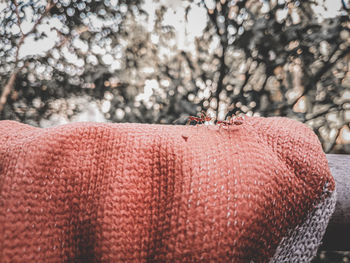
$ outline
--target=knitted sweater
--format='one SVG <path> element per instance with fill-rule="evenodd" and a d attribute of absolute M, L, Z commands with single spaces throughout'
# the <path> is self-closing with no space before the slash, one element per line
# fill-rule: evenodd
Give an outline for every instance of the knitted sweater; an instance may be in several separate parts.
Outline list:
<path fill-rule="evenodd" d="M 329 169 L 325 155 L 315 134 L 305 125 L 286 118 L 263 118 L 251 117 L 245 119 L 243 124 L 224 127 L 203 125 L 197 126 L 130 124 L 77 123 L 42 129 L 10 121 L 0 121 L 0 262 L 7 262 L 309 262 L 315 254 L 335 205 L 335 185 Z"/>

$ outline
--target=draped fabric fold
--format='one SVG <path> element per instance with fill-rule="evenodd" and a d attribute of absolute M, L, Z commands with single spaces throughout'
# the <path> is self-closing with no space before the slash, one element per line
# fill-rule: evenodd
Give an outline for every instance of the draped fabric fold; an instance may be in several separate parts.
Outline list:
<path fill-rule="evenodd" d="M 335 184 L 330 172 L 326 157 L 316 136 L 306 125 L 286 118 L 269 118 L 247 117 L 241 125 L 218 126 L 202 125 L 196 126 L 133 124 L 77 123 L 42 129 L 11 121 L 0 121 L 0 262 L 310 262 L 317 250 L 335 205 Z"/>

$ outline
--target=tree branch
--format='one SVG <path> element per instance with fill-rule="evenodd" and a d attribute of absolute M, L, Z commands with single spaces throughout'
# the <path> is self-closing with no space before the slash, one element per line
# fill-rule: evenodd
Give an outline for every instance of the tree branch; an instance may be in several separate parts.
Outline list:
<path fill-rule="evenodd" d="M 317 71 L 310 79 L 304 90 L 301 94 L 295 101 L 293 104 L 294 105 L 299 99 L 305 95 L 311 90 L 312 90 L 314 86 L 320 78 L 334 66 L 339 60 L 343 58 L 348 54 L 350 53 L 350 46 L 349 46 L 332 62 L 331 61 L 333 56 L 336 52 L 338 50 L 334 50 L 334 51 L 322 68 Z"/>
<path fill-rule="evenodd" d="M 16 69 L 11 75 L 8 81 L 4 87 L 2 91 L 2 93 L 0 99 L 0 113 L 3 109 L 5 104 L 6 104 L 7 100 L 7 98 L 11 92 L 12 89 L 14 85 L 17 75 L 18 71 Z"/>
<path fill-rule="evenodd" d="M 17 24 L 20 30 L 21 34 L 22 37 L 24 34 L 21 27 L 21 23 L 18 9 L 18 5 L 17 0 L 13 0 L 13 4 L 15 5 L 15 9 L 17 20 Z"/>
<path fill-rule="evenodd" d="M 34 32 L 43 19 L 54 5 L 55 4 L 50 1 L 48 1 L 44 12 L 39 18 L 36 22 L 31 30 L 25 34 L 23 32 L 20 25 L 20 19 L 18 9 L 18 4 L 16 0 L 13 0 L 13 4 L 15 5 L 15 10 L 17 18 L 17 24 L 20 28 L 21 36 L 17 45 L 17 48 L 15 56 L 15 68 L 9 79 L 3 89 L 0 98 L 0 113 L 1 113 L 7 101 L 7 99 L 12 90 L 15 83 L 18 72 L 25 66 L 20 67 L 22 68 L 17 68 L 19 60 L 19 51 L 24 42 L 24 41 L 26 37 Z"/>

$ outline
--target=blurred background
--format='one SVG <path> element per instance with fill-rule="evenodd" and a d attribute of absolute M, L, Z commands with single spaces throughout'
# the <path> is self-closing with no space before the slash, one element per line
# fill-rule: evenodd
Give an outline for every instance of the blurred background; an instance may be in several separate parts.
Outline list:
<path fill-rule="evenodd" d="M 185 124 L 189 115 L 196 116 L 202 110 L 212 117 L 221 120 L 232 114 L 241 113 L 258 116 L 285 116 L 304 122 L 314 130 L 327 153 L 350 153 L 350 0 L 238 0 L 232 1 L 196 0 L 192 1 L 166 0 L 52 0 L 0 1 L 0 119 L 10 119 L 41 127 L 47 127 L 76 121 L 129 122 L 172 124 Z M 348 254 L 336 254 L 321 252 L 315 262 L 349 262 Z"/>
<path fill-rule="evenodd" d="M 305 0 L 301 1 L 269 0 L 214 1 L 144 0 L 121 1 L 115 0 L 32 0 L 13 0 L 0 2 L 0 119 L 11 119 L 37 126 L 44 127 L 75 121 L 135 122 L 171 124 L 176 120 L 177 124 L 185 123 L 188 115 L 196 115 L 203 109 L 211 116 L 221 120 L 234 113 L 242 113 L 259 116 L 286 116 L 307 123 L 319 137 L 326 153 L 350 153 L 350 36 L 350 0 Z"/>

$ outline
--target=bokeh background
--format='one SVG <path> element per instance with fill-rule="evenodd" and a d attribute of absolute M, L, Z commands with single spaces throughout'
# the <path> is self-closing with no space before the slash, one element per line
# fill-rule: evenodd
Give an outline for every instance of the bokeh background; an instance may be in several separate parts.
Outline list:
<path fill-rule="evenodd" d="M 45 127 L 76 121 L 127 122 L 171 124 L 184 124 L 190 115 L 196 116 L 202 110 L 215 119 L 222 120 L 232 114 L 241 113 L 258 116 L 285 116 L 304 122 L 314 130 L 327 153 L 350 153 L 350 0 L 222 0 L 218 1 L 140 0 L 13 0 L 0 2 L 0 119 L 10 119 L 36 126 Z M 349 262 L 348 253 L 320 252 L 315 262 Z"/>

